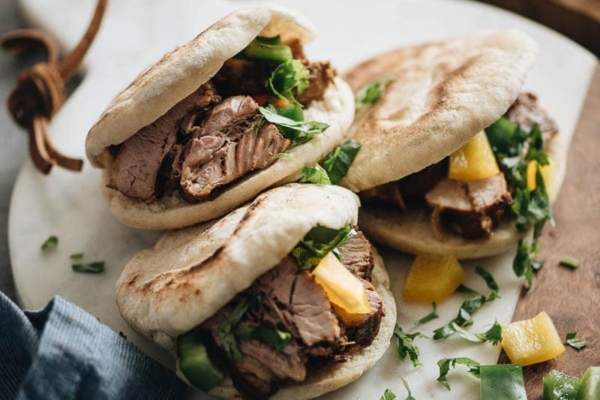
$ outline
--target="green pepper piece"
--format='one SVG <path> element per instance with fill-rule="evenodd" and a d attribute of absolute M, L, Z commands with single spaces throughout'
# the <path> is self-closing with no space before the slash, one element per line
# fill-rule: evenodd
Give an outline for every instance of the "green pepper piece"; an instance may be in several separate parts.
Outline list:
<path fill-rule="evenodd" d="M 252 60 L 256 60 L 280 62 L 284 62 L 292 59 L 293 57 L 290 47 L 282 44 L 278 37 L 273 38 L 257 37 L 245 48 L 241 52 L 237 54 L 237 58 Z"/>
<path fill-rule="evenodd" d="M 600 400 L 600 366 L 589 366 L 586 370 L 581 379 L 580 387 L 577 393 L 577 400 Z"/>
<path fill-rule="evenodd" d="M 304 121 L 303 109 L 300 103 L 296 102 L 290 102 L 290 104 L 280 107 L 276 107 L 276 112 L 280 115 L 295 121 Z"/>
<path fill-rule="evenodd" d="M 571 376 L 555 370 L 553 370 L 543 377 L 543 400 L 575 400 L 580 384 L 580 379 L 577 377 Z"/>
<path fill-rule="evenodd" d="M 177 349 L 179 368 L 187 380 L 196 387 L 204 391 L 208 391 L 218 384 L 224 377 L 223 373 L 215 367 L 208 355 L 206 347 L 202 342 L 201 336 L 196 331 L 191 331 L 177 337 Z"/>
<path fill-rule="evenodd" d="M 483 400 L 495 399 L 512 400 L 527 400 L 522 369 L 521 365 L 505 364 L 499 365 L 482 365 L 480 368 L 480 398 Z"/>

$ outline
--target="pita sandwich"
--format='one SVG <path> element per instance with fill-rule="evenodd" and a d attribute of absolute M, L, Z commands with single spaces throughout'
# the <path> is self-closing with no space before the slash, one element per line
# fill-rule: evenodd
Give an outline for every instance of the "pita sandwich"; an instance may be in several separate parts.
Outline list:
<path fill-rule="evenodd" d="M 169 53 L 145 71 L 113 100 L 89 132 L 86 141 L 86 154 L 93 165 L 103 169 L 103 190 L 111 212 L 121 222 L 132 227 L 152 229 L 178 228 L 219 217 L 250 200 L 269 187 L 298 179 L 304 166 L 313 166 L 343 140 L 354 115 L 353 93 L 328 62 L 310 62 L 306 58 L 302 47 L 315 36 L 309 24 L 299 14 L 279 8 L 265 6 L 238 10 L 220 20 L 186 44 Z"/>
<path fill-rule="evenodd" d="M 169 232 L 152 248 L 139 253 L 127 264 L 117 284 L 116 301 L 122 317 L 134 329 L 175 354 L 178 359 L 178 373 L 187 382 L 218 398 L 310 399 L 334 390 L 357 379 L 380 358 L 389 346 L 396 320 L 395 302 L 389 290 L 389 279 L 380 257 L 356 226 L 359 202 L 355 194 L 341 186 L 291 183 L 265 192 L 250 203 L 233 211 L 217 221 Z M 367 307 L 359 312 L 335 300 L 342 287 L 352 282 L 359 285 L 342 296 L 345 303 L 366 294 Z M 336 270 L 332 284 L 325 277 L 331 261 L 344 271 Z M 203 362 L 209 360 L 210 366 L 203 368 L 190 351 L 199 348 Z M 333 253 L 340 253 L 340 262 Z"/>
<path fill-rule="evenodd" d="M 340 183 L 361 195 L 360 225 L 372 240 L 414 254 L 453 254 L 460 258 L 474 258 L 499 254 L 513 247 L 523 235 L 516 230 L 514 220 L 509 219 L 507 209 L 512 201 L 504 176 L 498 169 L 490 176 L 461 179 L 449 179 L 449 156 L 466 150 L 466 144 L 486 137 L 482 131 L 504 116 L 527 129 L 539 124 L 547 145 L 562 141 L 550 138 L 558 135 L 556 125 L 538 105 L 534 95 L 521 93 L 523 84 L 537 57 L 538 45 L 529 35 L 517 30 L 500 30 L 483 32 L 447 41 L 429 43 L 396 49 L 369 59 L 346 71 L 343 76 L 357 94 L 364 99 L 368 84 L 374 82 L 384 89 L 379 99 L 358 109 L 351 133 L 362 147 L 347 175 Z M 555 197 L 564 174 L 566 151 L 560 148 L 564 143 L 547 149 L 558 167 L 551 197 Z"/>

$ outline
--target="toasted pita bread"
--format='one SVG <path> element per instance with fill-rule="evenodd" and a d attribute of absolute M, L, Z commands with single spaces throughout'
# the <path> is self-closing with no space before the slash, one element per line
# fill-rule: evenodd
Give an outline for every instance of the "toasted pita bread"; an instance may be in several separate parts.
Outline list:
<path fill-rule="evenodd" d="M 289 184 L 271 190 L 260 195 L 252 203 L 230 213 L 218 221 L 170 232 L 163 236 L 153 248 L 140 252 L 127 264 L 117 284 L 116 293 L 117 306 L 125 321 L 140 333 L 152 339 L 166 349 L 174 351 L 177 336 L 197 326 L 224 306 L 238 293 L 248 288 L 257 278 L 280 262 L 312 228 L 318 225 L 338 229 L 349 222 L 356 223 L 359 203 L 356 195 L 342 187 L 295 184 Z M 281 399 L 303 399 L 312 398 L 340 387 L 355 380 L 378 360 L 389 346 L 396 320 L 396 309 L 393 297 L 389 290 L 389 279 L 380 256 L 375 254 L 376 266 L 373 272 L 373 284 L 383 300 L 385 314 L 377 337 L 370 346 L 348 353 L 347 362 L 334 365 L 310 376 L 302 385 L 283 388 L 272 398 Z M 210 393 L 221 398 L 240 398 L 230 381 L 226 381 Z"/>
<path fill-rule="evenodd" d="M 276 7 L 264 6 L 235 11 L 213 25 L 188 43 L 165 55 L 161 60 L 141 74 L 138 78 L 115 98 L 89 132 L 86 141 L 86 154 L 93 165 L 105 169 L 103 174 L 104 186 L 103 192 L 114 216 L 126 225 L 139 228 L 155 229 L 178 228 L 218 217 L 251 199 L 263 190 L 273 185 L 297 179 L 302 168 L 307 165 L 313 165 L 343 140 L 354 117 L 354 99 L 352 91 L 340 77 L 336 77 L 325 93 L 323 101 L 313 101 L 305 111 L 305 119 L 327 123 L 331 125 L 325 132 L 309 142 L 289 150 L 290 157 L 280 158 L 269 168 L 249 175 L 237 183 L 231 184 L 215 199 L 198 203 L 185 202 L 177 193 L 164 197 L 149 204 L 126 197 L 116 190 L 106 187 L 110 179 L 110 167 L 114 159 L 109 149 L 133 136 L 141 128 L 150 124 L 216 74 L 225 61 L 239 53 L 258 35 L 271 36 L 280 35 L 284 44 L 296 39 L 304 44 L 312 39 L 314 35 L 310 26 L 299 14 Z"/>
<path fill-rule="evenodd" d="M 403 178 L 441 160 L 464 145 L 476 134 L 502 116 L 521 92 L 524 81 L 538 55 L 538 44 L 530 37 L 517 29 L 483 32 L 447 41 L 430 43 L 397 49 L 369 59 L 342 74 L 354 91 L 375 80 L 393 75 L 395 79 L 389 85 L 381 98 L 372 106 L 367 106 L 358 113 L 350 131 L 362 147 L 348 173 L 340 184 L 358 192 Z M 417 211 L 402 212 L 365 205 L 360 210 L 360 226 L 373 240 L 410 253 L 453 254 L 460 258 L 473 258 L 498 254 L 510 249 L 521 237 L 511 223 L 505 223 L 496 228 L 491 238 L 483 240 L 468 240 L 448 233 L 442 240 L 434 236 L 429 213 Z M 559 167 L 553 197 L 557 193 L 564 174 L 566 151 L 556 151 L 559 147 L 549 149 Z"/>

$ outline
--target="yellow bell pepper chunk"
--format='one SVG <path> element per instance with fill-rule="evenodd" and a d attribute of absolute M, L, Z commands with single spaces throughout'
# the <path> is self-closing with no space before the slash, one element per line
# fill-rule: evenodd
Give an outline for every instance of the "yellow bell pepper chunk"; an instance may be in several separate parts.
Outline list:
<path fill-rule="evenodd" d="M 368 314 L 371 310 L 370 305 L 365 288 L 359 279 L 350 272 L 338 259 L 334 254 L 330 252 L 322 259 L 313 271 L 315 282 L 323 288 L 330 301 L 334 306 L 334 310 L 342 310 L 337 315 L 345 322 L 349 322 L 354 319 L 356 314 Z"/>
<path fill-rule="evenodd" d="M 484 179 L 497 174 L 500 172 L 495 156 L 484 131 L 482 131 L 477 134 L 461 148 L 450 155 L 449 162 L 449 173 L 448 178 L 463 181 Z"/>
<path fill-rule="evenodd" d="M 561 339 L 551 319 L 545 312 L 541 312 L 536 316 L 530 319 L 514 322 L 502 327 L 502 336 L 501 345 L 512 363 L 524 366 L 533 364 L 549 360 L 561 354 L 565 349 Z"/>
<path fill-rule="evenodd" d="M 548 157 L 549 164 L 540 167 L 542 176 L 545 184 L 547 193 L 551 193 L 554 181 L 556 176 L 557 170 L 557 166 L 555 161 L 549 158 Z M 533 160 L 528 163 L 527 169 L 527 186 L 529 190 L 533 191 L 537 187 L 536 180 L 536 173 L 537 161 Z"/>
<path fill-rule="evenodd" d="M 464 280 L 466 276 L 466 272 L 454 256 L 443 256 L 417 255 L 414 260 L 409 271 L 402 294 L 404 299 L 414 301 L 431 303 L 443 301 L 453 293 Z"/>

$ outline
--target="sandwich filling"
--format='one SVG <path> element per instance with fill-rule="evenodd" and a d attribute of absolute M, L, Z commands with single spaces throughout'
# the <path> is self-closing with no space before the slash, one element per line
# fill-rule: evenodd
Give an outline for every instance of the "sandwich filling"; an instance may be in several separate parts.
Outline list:
<path fill-rule="evenodd" d="M 234 58 L 227 60 L 215 76 L 152 123 L 142 128 L 126 141 L 109 149 L 114 158 L 110 171 L 110 180 L 108 186 L 131 198 L 149 203 L 168 194 L 178 193 L 188 202 L 206 201 L 218 195 L 218 190 L 241 179 L 251 172 L 267 168 L 276 162 L 279 154 L 325 130 L 328 125 L 303 121 L 303 108 L 310 106 L 311 102 L 321 100 L 336 74 L 328 62 L 311 63 L 305 58 L 300 42 L 282 44 L 278 38 L 257 38 L 248 47 Z"/>
<path fill-rule="evenodd" d="M 490 237 L 495 227 L 501 223 L 506 214 L 507 209 L 513 202 L 511 191 L 504 175 L 500 173 L 482 179 L 470 180 L 457 180 L 448 178 L 449 161 L 449 156 L 441 161 L 413 174 L 394 182 L 390 182 L 361 193 L 361 198 L 366 202 L 370 202 L 390 204 L 402 210 L 424 208 L 431 211 L 431 220 L 434 234 L 441 239 L 446 231 L 470 239 L 484 239 Z M 539 105 L 535 96 L 529 93 L 521 93 L 503 117 L 526 130 L 535 126 L 539 128 L 546 145 L 558 132 L 557 125 Z"/>
<path fill-rule="evenodd" d="M 332 363 L 343 363 L 346 355 L 351 349 L 369 346 L 377 336 L 384 312 L 382 300 L 371 282 L 374 263 L 372 250 L 369 243 L 362 233 L 352 229 L 352 235 L 348 235 L 333 252 L 338 253 L 343 265 L 362 285 L 368 300 L 368 312 L 349 316 L 334 303 L 314 273 L 307 265 L 316 262 L 313 256 L 305 258 L 297 248 L 277 265 L 257 279 L 251 287 L 238 295 L 209 319 L 180 338 L 192 335 L 206 347 L 206 352 L 215 368 L 227 373 L 244 399 L 266 399 L 284 385 L 303 382 L 311 373 Z M 302 242 L 314 244 L 314 237 Z M 183 371 L 187 379 L 194 383 L 193 377 L 189 376 Z M 211 387 L 201 387 L 207 391 Z"/>

